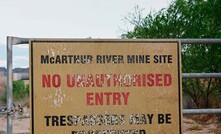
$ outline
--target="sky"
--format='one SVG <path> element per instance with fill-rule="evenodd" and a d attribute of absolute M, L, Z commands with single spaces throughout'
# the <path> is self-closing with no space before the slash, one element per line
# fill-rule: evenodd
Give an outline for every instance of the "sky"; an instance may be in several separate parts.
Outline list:
<path fill-rule="evenodd" d="M 142 13 L 144 16 L 151 11 L 152 12 L 157 11 L 168 6 L 172 0 L 104 0 L 0 0 L 0 67 L 6 67 L 6 36 L 13 36 L 27 38 L 89 38 L 87 37 L 96 38 L 120 38 L 120 35 L 125 31 L 132 29 L 132 26 L 127 23 L 124 18 L 128 16 L 129 14 L 134 12 L 134 7 L 138 5 L 140 9 L 144 9 Z M 22 67 L 29 67 L 29 53 L 28 44 L 25 45 L 19 45 L 13 46 L 13 68 Z"/>

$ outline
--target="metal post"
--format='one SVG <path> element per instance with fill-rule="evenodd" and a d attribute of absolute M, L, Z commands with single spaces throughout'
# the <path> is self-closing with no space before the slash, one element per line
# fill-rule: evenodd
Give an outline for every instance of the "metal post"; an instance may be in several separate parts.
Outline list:
<path fill-rule="evenodd" d="M 13 100 L 12 87 L 12 42 L 13 38 L 11 37 L 7 37 L 7 109 L 11 109 Z M 12 126 L 13 122 L 12 115 L 8 114 L 7 115 L 7 134 L 12 134 L 13 126 L 12 128 L 13 124 Z"/>

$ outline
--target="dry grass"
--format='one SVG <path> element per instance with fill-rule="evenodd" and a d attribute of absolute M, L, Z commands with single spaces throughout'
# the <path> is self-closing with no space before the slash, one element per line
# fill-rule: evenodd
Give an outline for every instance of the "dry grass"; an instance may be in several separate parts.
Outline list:
<path fill-rule="evenodd" d="M 194 123 L 196 124 L 193 124 L 191 128 L 188 129 L 192 131 L 197 131 L 202 130 L 202 126 L 199 126 L 201 125 Z"/>
<path fill-rule="evenodd" d="M 3 91 L 5 87 L 6 83 L 6 77 L 0 77 L 0 90 L 2 90 Z"/>
<path fill-rule="evenodd" d="M 219 125 L 217 125 L 217 129 L 214 130 L 214 133 L 217 134 L 221 134 L 221 124 Z"/>

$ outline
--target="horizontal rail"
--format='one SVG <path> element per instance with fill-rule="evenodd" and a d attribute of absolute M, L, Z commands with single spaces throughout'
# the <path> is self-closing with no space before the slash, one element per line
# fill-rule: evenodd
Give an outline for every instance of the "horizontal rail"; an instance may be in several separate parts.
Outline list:
<path fill-rule="evenodd" d="M 183 113 L 184 115 L 191 114 L 221 114 L 221 109 L 183 109 Z"/>
<path fill-rule="evenodd" d="M 182 76 L 183 79 L 192 78 L 221 78 L 221 73 L 183 73 Z"/>
<path fill-rule="evenodd" d="M 194 78 L 221 78 L 221 73 L 183 73 L 182 76 L 183 79 Z M 29 80 L 29 74 L 20 74 L 19 76 L 20 80 Z"/>
<path fill-rule="evenodd" d="M 182 45 L 183 44 L 221 44 L 221 39 L 208 39 L 204 38 L 206 39 L 180 39 Z"/>
<path fill-rule="evenodd" d="M 182 43 L 180 44 L 221 44 L 221 39 L 219 38 L 213 38 L 215 39 L 207 38 L 202 39 L 198 38 L 200 39 L 145 39 L 142 41 L 155 40 L 163 40 L 161 41 L 166 40 L 164 41 L 178 40 Z M 27 38 L 13 37 L 9 36 L 11 39 L 12 37 L 12 45 L 24 44 L 28 44 L 30 39 L 32 38 Z M 121 40 L 123 39 L 119 39 L 117 40 Z M 35 39 L 34 37 L 33 39 Z"/>

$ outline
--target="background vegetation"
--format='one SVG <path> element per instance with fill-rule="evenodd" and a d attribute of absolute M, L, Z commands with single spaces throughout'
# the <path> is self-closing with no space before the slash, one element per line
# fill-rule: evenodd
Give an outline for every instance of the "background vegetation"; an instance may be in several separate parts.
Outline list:
<path fill-rule="evenodd" d="M 19 100 L 17 101 L 21 100 L 26 97 L 29 97 L 29 84 L 25 85 L 24 81 L 23 80 L 19 80 L 17 81 L 13 81 L 13 99 L 15 100 Z M 5 92 L 3 96 L 1 98 L 5 103 L 7 99 L 7 90 L 5 90 Z"/>
<path fill-rule="evenodd" d="M 162 9 L 157 12 L 152 12 L 148 14 L 144 17 L 142 17 L 142 9 L 136 6 L 134 12 L 130 14 L 125 18 L 127 22 L 133 25 L 135 27 L 130 31 L 126 31 L 123 35 L 122 33 L 122 38 L 221 38 L 221 0 L 176 0 L 170 4 L 168 8 Z M 221 72 L 221 44 L 211 44 L 207 45 L 201 44 L 186 44 L 182 46 L 182 72 L 185 73 L 209 73 Z M 187 79 L 183 80 L 183 89 L 184 95 L 191 97 L 195 107 L 200 108 L 218 107 L 218 102 L 221 102 L 221 79 L 216 78 L 211 78 L 209 79 Z"/>

